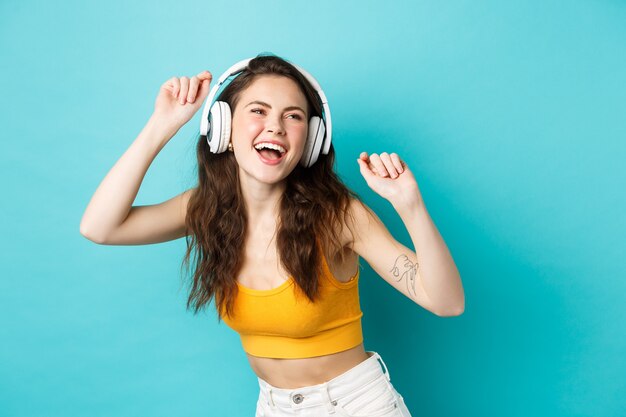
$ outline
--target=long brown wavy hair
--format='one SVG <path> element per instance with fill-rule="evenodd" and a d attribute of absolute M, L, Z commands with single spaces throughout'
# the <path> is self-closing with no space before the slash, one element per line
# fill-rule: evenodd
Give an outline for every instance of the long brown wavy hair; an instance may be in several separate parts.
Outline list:
<path fill-rule="evenodd" d="M 194 315 L 214 298 L 220 321 L 224 312 L 232 317 L 238 289 L 236 279 L 242 265 L 248 220 L 238 175 L 238 164 L 232 151 L 215 154 L 210 152 L 206 136 L 200 134 L 197 141 L 198 183 L 189 200 L 186 217 L 186 237 L 187 249 L 182 265 L 188 268 L 192 253 L 195 267 L 186 308 L 194 307 Z M 348 211 L 351 198 L 361 201 L 357 194 L 344 185 L 334 171 L 335 152 L 332 143 L 328 154 L 319 156 L 315 164 L 308 168 L 299 165 L 286 177 L 286 188 L 280 200 L 276 244 L 281 264 L 290 274 L 301 291 L 313 303 L 318 297 L 318 278 L 321 273 L 320 249 L 324 248 L 325 257 L 339 252 L 342 261 L 344 255 L 339 237 L 345 224 L 353 236 L 353 220 Z M 218 99 L 227 102 L 234 113 L 241 93 L 259 76 L 271 74 L 288 77 L 296 82 L 307 99 L 309 116 L 322 116 L 322 107 L 317 93 L 308 81 L 292 64 L 277 56 L 259 55 L 249 62 L 248 66 L 225 87 Z"/>

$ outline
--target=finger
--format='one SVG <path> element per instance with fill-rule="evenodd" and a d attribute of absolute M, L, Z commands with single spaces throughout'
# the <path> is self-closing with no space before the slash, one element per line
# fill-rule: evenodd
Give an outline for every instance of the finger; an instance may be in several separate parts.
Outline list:
<path fill-rule="evenodd" d="M 383 152 L 380 156 L 381 160 L 390 176 L 395 179 L 399 175 L 392 161 L 391 160 L 390 156 L 387 152 Z"/>
<path fill-rule="evenodd" d="M 190 79 L 189 90 L 187 94 L 187 102 L 192 103 L 194 102 L 196 97 L 199 84 L 200 81 L 199 81 L 198 77 L 194 76 Z"/>
<path fill-rule="evenodd" d="M 361 159 L 363 159 L 367 161 L 368 160 L 368 156 L 367 152 L 361 152 L 360 156 L 358 157 Z"/>
<path fill-rule="evenodd" d="M 180 87 L 179 102 L 184 105 L 186 101 L 187 95 L 189 88 L 189 78 L 184 76 L 180 78 Z"/>
<path fill-rule="evenodd" d="M 211 79 L 212 81 L 212 75 L 209 71 L 205 70 L 197 75 L 198 79 L 201 81 L 207 79 L 210 81 Z"/>
<path fill-rule="evenodd" d="M 205 70 L 197 75 L 199 82 L 199 93 L 196 94 L 196 98 L 197 98 L 203 102 L 208 95 L 210 89 L 210 85 L 213 77 L 211 73 Z"/>
<path fill-rule="evenodd" d="M 379 155 L 374 153 L 370 157 L 371 164 L 375 167 L 374 168 L 379 176 L 384 177 L 388 177 L 388 174 L 383 162 L 382 161 Z"/>
<path fill-rule="evenodd" d="M 168 85 L 172 86 L 171 87 L 172 94 L 174 98 L 177 98 L 180 90 L 180 82 L 178 78 L 177 77 L 173 77 L 169 80 L 168 81 Z"/>
<path fill-rule="evenodd" d="M 402 173 L 404 171 L 403 164 L 399 157 L 396 153 L 391 153 L 390 156 L 391 160 L 396 168 L 396 169 L 398 173 Z"/>
<path fill-rule="evenodd" d="M 197 99 L 203 102 L 208 95 L 210 90 L 210 86 L 211 78 L 207 79 L 203 79 L 199 88 L 199 92 L 197 95 Z"/>
<path fill-rule="evenodd" d="M 362 175 L 368 183 L 371 178 L 375 176 L 375 174 L 371 171 L 370 166 L 367 162 L 360 158 L 357 161 L 359 165 L 360 171 Z"/>

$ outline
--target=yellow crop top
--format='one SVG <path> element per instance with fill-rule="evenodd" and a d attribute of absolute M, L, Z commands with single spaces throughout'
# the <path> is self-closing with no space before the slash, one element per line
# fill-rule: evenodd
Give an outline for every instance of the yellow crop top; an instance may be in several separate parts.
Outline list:
<path fill-rule="evenodd" d="M 362 312 L 360 308 L 358 288 L 359 270 L 347 284 L 339 281 L 332 275 L 324 255 L 321 255 L 323 275 L 320 280 L 320 298 L 314 304 L 301 293 L 296 299 L 295 290 L 299 290 L 291 277 L 281 285 L 269 290 L 257 290 L 245 287 L 238 283 L 238 293 L 234 306 L 234 319 L 224 313 L 222 319 L 227 325 L 240 334 L 241 341 L 244 351 L 254 356 L 277 358 L 302 358 L 320 356 L 340 352 L 354 347 L 363 342 L 361 322 Z"/>

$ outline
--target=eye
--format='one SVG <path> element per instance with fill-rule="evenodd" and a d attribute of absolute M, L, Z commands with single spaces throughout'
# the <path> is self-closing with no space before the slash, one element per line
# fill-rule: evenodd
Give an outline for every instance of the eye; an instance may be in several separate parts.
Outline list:
<path fill-rule="evenodd" d="M 288 117 L 293 116 L 295 119 L 300 120 L 303 118 L 298 114 L 291 114 L 289 115 L 288 116 Z"/>
<path fill-rule="evenodd" d="M 255 108 L 250 111 L 256 114 L 261 114 L 265 111 L 263 109 Z M 258 112 L 260 113 L 257 113 Z"/>

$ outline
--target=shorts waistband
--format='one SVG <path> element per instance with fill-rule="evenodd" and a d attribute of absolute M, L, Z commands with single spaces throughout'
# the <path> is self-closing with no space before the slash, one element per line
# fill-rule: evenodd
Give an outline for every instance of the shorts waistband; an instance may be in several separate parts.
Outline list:
<path fill-rule="evenodd" d="M 269 405 L 281 408 L 305 408 L 325 404 L 329 407 L 336 404 L 335 400 L 339 399 L 354 391 L 355 387 L 362 386 L 384 375 L 388 382 L 390 377 L 386 364 L 377 352 L 368 351 L 372 356 L 345 372 L 324 383 L 316 385 L 292 389 L 277 388 L 258 377 L 261 394 L 266 400 Z"/>

